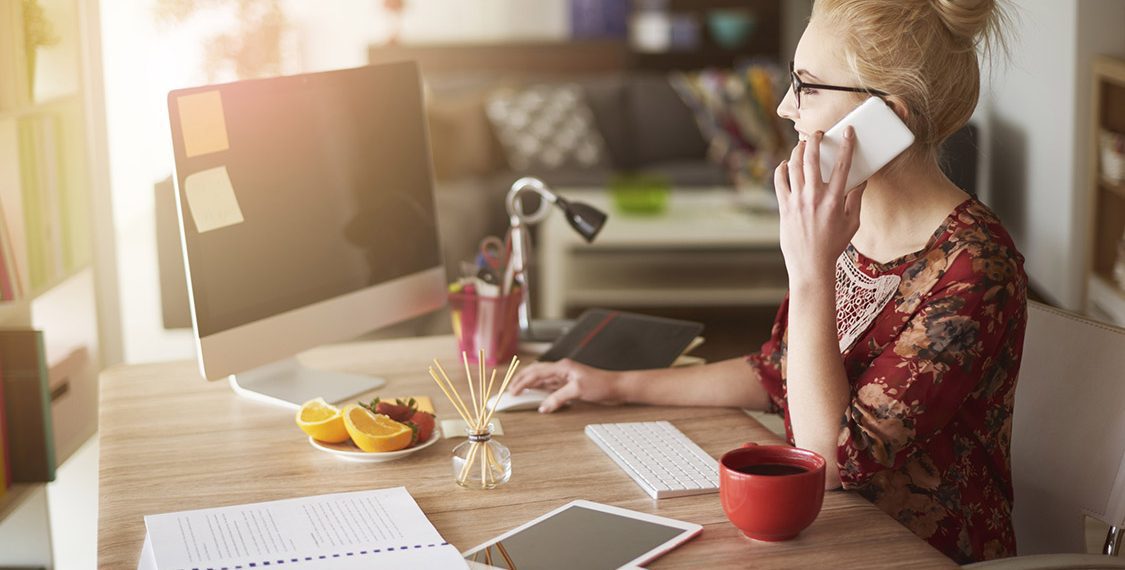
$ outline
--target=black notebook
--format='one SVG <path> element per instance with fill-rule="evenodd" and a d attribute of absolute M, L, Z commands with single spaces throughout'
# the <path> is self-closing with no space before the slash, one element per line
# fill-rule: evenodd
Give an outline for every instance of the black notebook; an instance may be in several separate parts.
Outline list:
<path fill-rule="evenodd" d="M 687 349 L 704 328 L 701 323 L 602 309 L 591 309 L 584 312 L 570 330 L 560 338 L 540 357 L 540 361 L 555 361 L 568 358 L 593 367 L 609 370 L 636 370 L 668 367 Z"/>

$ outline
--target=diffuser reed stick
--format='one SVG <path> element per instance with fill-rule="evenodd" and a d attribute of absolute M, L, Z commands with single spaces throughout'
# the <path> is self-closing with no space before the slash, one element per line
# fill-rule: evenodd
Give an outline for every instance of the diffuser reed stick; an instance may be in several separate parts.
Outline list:
<path fill-rule="evenodd" d="M 457 483 L 467 487 L 473 469 L 479 467 L 480 473 L 480 489 L 492 488 L 506 479 L 507 468 L 489 445 L 491 435 L 488 425 L 521 361 L 514 355 L 499 386 L 495 401 L 488 405 L 496 383 L 496 369 L 492 370 L 490 377 L 487 373 L 484 351 L 481 350 L 478 358 L 479 366 L 477 378 L 473 378 L 467 353 L 461 353 L 471 400 L 467 406 L 454 383 L 437 360 L 433 359 L 434 366 L 428 368 L 429 374 L 469 428 L 469 448 L 457 476 Z"/>

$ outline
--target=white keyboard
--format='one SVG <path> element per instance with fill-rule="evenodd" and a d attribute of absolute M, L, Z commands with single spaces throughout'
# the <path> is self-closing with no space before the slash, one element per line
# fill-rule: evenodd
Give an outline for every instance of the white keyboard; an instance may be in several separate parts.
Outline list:
<path fill-rule="evenodd" d="M 591 424 L 586 426 L 585 433 L 643 489 L 654 499 L 718 492 L 718 462 L 667 421 L 649 422 Z"/>

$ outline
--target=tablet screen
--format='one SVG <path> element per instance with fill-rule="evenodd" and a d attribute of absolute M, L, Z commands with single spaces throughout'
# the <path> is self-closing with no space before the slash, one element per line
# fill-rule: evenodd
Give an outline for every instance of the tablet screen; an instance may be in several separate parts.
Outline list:
<path fill-rule="evenodd" d="M 673 538 L 684 533 L 682 529 L 579 506 L 572 506 L 497 542 L 493 542 L 465 557 L 471 561 L 507 570 L 528 569 L 562 570 L 585 569 L 615 569 L 658 547 Z"/>

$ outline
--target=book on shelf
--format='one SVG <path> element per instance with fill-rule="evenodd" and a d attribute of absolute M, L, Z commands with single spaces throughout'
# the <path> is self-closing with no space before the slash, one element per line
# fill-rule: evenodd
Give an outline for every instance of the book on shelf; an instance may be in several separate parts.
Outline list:
<path fill-rule="evenodd" d="M 71 105 L 63 105 L 59 109 L 41 112 L 21 118 L 18 125 L 18 142 L 20 158 L 20 190 L 17 197 L 0 196 L 7 214 L 6 218 L 13 233 L 17 233 L 13 220 L 22 211 L 22 245 L 26 250 L 26 270 L 28 290 L 35 294 L 88 264 L 90 258 L 88 217 L 86 213 L 87 197 L 81 144 L 75 144 L 81 135 L 80 118 Z"/>
<path fill-rule="evenodd" d="M 11 484 L 12 480 L 11 465 L 10 456 L 8 448 L 8 434 L 6 416 L 4 408 L 4 394 L 2 376 L 2 367 L 0 367 L 0 498 L 4 495 Z"/>
<path fill-rule="evenodd" d="M 0 206 L 0 302 L 12 301 L 18 297 L 18 281 L 16 280 L 13 262 L 8 242 L 5 238 L 7 231 L 6 225 L 3 218 L 3 210 Z"/>
<path fill-rule="evenodd" d="M 672 365 L 680 357 L 700 344 L 702 340 L 699 336 L 704 327 L 700 323 L 604 309 L 589 309 L 582 314 L 571 329 L 561 337 L 539 359 L 543 361 L 555 361 L 566 358 L 594 367 L 609 370 L 632 370 L 662 368 Z"/>
<path fill-rule="evenodd" d="M 4 409 L 9 437 L 8 447 L 13 483 L 26 483 L 49 482 L 55 479 L 56 459 L 44 341 L 42 331 L 27 329 L 2 329 L 0 333 L 0 374 L 2 378 L 4 395 Z"/>
<path fill-rule="evenodd" d="M 17 0 L 0 2 L 0 79 L 0 113 L 20 109 L 30 103 L 30 93 L 26 51 L 24 41 L 24 31 L 22 2 Z"/>
<path fill-rule="evenodd" d="M 13 297 L 18 298 L 24 296 L 27 261 L 26 236 L 22 203 L 22 184 L 20 178 L 20 169 L 21 163 L 17 120 L 0 121 L 0 256 L 3 260 L 7 274 L 13 285 Z"/>

